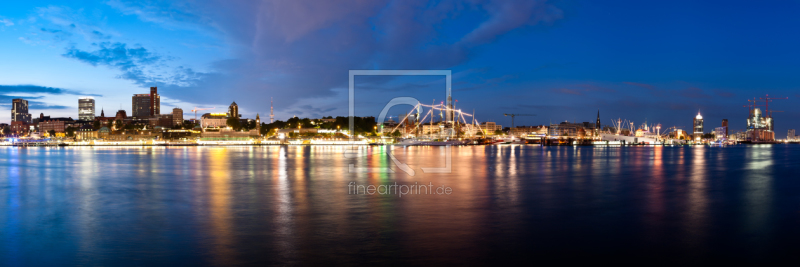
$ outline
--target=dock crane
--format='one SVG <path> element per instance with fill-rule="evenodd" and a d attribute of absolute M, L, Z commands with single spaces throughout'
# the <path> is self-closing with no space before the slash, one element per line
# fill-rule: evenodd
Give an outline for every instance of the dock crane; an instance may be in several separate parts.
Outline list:
<path fill-rule="evenodd" d="M 195 122 L 197 122 L 197 111 L 208 110 L 216 109 L 214 107 L 210 108 L 198 108 L 196 107 L 192 110 L 191 111 L 195 113 Z"/>
<path fill-rule="evenodd" d="M 511 124 L 511 128 L 512 130 L 515 126 L 514 125 L 514 118 L 517 116 L 537 116 L 534 114 L 508 114 L 504 113 L 504 116 L 510 116 L 512 120 Z"/>

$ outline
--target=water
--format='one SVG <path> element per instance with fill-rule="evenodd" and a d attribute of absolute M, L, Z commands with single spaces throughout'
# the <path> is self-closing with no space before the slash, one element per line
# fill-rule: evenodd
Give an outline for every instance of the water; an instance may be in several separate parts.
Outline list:
<path fill-rule="evenodd" d="M 368 147 L 354 158 L 345 158 L 343 146 L 124 148 L 24 148 L 0 147 L 0 266 L 41 265 L 129 265 L 364 264 L 468 264 L 567 262 L 696 263 L 700 262 L 733 263 L 796 260 L 800 242 L 800 146 L 776 145 L 770 146 L 700 147 L 626 147 L 620 148 L 509 146 L 453 147 L 450 173 L 424 173 L 420 168 L 446 167 L 446 150 L 441 147 L 395 148 L 393 154 L 416 171 L 412 177 L 395 166 L 383 147 Z M 450 194 L 354 194 L 349 185 L 383 185 L 396 183 L 400 185 L 430 184 L 450 188 Z M 393 168 L 396 173 L 349 173 L 351 162 L 357 168 Z"/>

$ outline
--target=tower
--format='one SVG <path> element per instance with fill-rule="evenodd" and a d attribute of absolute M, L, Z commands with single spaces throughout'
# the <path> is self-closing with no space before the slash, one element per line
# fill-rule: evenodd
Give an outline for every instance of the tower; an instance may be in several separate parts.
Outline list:
<path fill-rule="evenodd" d="M 270 115 L 270 122 L 271 124 L 274 123 L 274 119 L 273 104 L 273 99 L 271 98 Z"/>
<path fill-rule="evenodd" d="M 157 87 L 150 87 L 150 91 L 149 98 L 150 102 L 149 107 L 149 115 L 152 117 L 156 115 L 160 114 L 160 97 L 157 92 Z"/>
<path fill-rule="evenodd" d="M 238 106 L 234 101 L 229 107 L 228 111 L 228 115 L 229 117 L 238 118 L 240 117 L 238 110 Z"/>
<path fill-rule="evenodd" d="M 698 115 L 695 118 L 693 124 L 693 132 L 694 138 L 695 140 L 699 140 L 701 139 L 704 132 L 703 125 L 703 118 L 699 112 L 698 111 Z"/>
<path fill-rule="evenodd" d="M 601 129 L 601 124 L 599 112 L 599 109 L 598 109 L 596 122 L 595 125 L 595 135 L 599 135 L 600 127 Z"/>
<path fill-rule="evenodd" d="M 261 129 L 261 124 L 259 115 L 258 112 L 255 120 L 256 122 L 256 127 L 257 133 L 259 133 L 260 135 Z"/>

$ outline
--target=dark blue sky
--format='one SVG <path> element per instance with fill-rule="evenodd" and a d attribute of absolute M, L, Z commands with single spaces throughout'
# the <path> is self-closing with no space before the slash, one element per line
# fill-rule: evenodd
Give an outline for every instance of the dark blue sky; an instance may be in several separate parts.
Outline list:
<path fill-rule="evenodd" d="M 447 69 L 453 71 L 453 93 L 461 108 L 476 111 L 479 120 L 511 124 L 501 113 L 536 113 L 536 117 L 519 117 L 516 123 L 529 125 L 563 121 L 593 121 L 599 108 L 604 124 L 615 118 L 688 128 L 698 111 L 706 117 L 707 132 L 724 118 L 730 119 L 732 130 L 743 129 L 747 114 L 746 99 L 765 95 L 790 97 L 775 102 L 777 136 L 782 139 L 789 128 L 800 128 L 800 111 L 797 107 L 800 35 L 799 1 L 481 1 L 200 1 L 132 1 L 114 0 L 101 2 L 7 1 L 0 4 L 0 107 L 8 111 L 11 97 L 26 97 L 33 102 L 31 113 L 77 117 L 77 97 L 94 94 L 99 106 L 107 110 L 130 109 L 132 93 L 147 93 L 146 87 L 157 84 L 164 98 L 162 111 L 177 106 L 188 112 L 193 107 L 216 107 L 218 112 L 235 100 L 246 117 L 269 113 L 269 97 L 274 97 L 277 118 L 347 115 L 348 69 Z M 442 79 L 426 77 L 356 78 L 358 115 L 377 115 L 383 105 L 396 96 L 413 96 L 424 102 L 444 99 Z M 0 116 L 0 122 L 9 122 L 9 116 Z"/>

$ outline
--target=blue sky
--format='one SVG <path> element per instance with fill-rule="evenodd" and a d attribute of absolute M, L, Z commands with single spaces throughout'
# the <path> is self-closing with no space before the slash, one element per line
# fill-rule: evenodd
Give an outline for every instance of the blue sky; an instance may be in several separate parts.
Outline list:
<path fill-rule="evenodd" d="M 246 117 L 269 113 L 269 97 L 275 98 L 276 118 L 347 115 L 348 69 L 444 69 L 453 70 L 453 94 L 460 108 L 475 111 L 479 120 L 510 124 L 504 113 L 535 113 L 536 117 L 517 117 L 517 125 L 532 125 L 563 121 L 593 121 L 599 108 L 604 124 L 615 118 L 688 128 L 698 111 L 706 117 L 707 132 L 724 118 L 731 120 L 731 130 L 744 129 L 747 99 L 766 95 L 790 97 L 770 104 L 784 113 L 775 113 L 777 136 L 784 137 L 787 129 L 800 127 L 800 110 L 796 109 L 800 79 L 800 37 L 796 34 L 800 21 L 800 1 L 751 2 L 747 1 L 490 1 L 132 1 L 115 0 L 109 1 L 6 1 L 0 4 L 0 106 L 0 122 L 10 122 L 10 98 L 21 97 L 31 100 L 33 114 L 77 117 L 77 100 L 79 96 L 94 95 L 98 105 L 111 113 L 120 108 L 130 110 L 131 94 L 148 92 L 147 86 L 158 85 L 162 98 L 162 111 L 181 106 L 188 113 L 194 107 L 215 107 L 220 113 L 235 100 Z M 426 77 L 356 78 L 357 115 L 376 115 L 392 97 L 411 96 L 427 102 L 444 99 L 443 79 Z M 396 108 L 389 114 L 398 114 L 407 108 Z"/>

